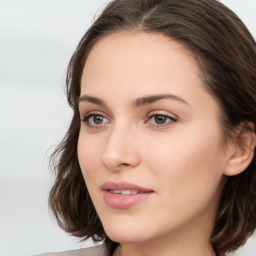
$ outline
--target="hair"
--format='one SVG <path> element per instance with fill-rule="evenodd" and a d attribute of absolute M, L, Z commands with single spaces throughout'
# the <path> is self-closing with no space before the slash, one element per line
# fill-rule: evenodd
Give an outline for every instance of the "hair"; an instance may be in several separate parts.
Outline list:
<path fill-rule="evenodd" d="M 217 101 L 221 110 L 221 121 L 225 138 L 230 138 L 232 130 L 242 124 L 253 123 L 254 125 L 250 132 L 255 133 L 256 121 L 256 47 L 255 40 L 240 19 L 228 8 L 216 0 L 115 0 L 110 2 L 85 34 L 79 43 L 69 63 L 66 79 L 66 90 L 68 102 L 73 111 L 73 117 L 69 128 L 64 138 L 53 153 L 52 162 L 56 175 L 55 183 L 50 191 L 49 204 L 60 227 L 69 233 L 84 240 L 90 238 L 97 242 L 104 239 L 110 254 L 119 244 L 110 240 L 104 230 L 90 197 L 80 169 L 77 154 L 77 145 L 80 127 L 80 120 L 78 108 L 78 99 L 80 95 L 80 82 L 84 66 L 90 51 L 97 41 L 110 34 L 122 32 L 134 32 L 159 33 L 177 41 L 192 52 L 201 71 L 201 77 L 207 90 Z M 248 168 L 239 175 L 228 177 L 223 189 L 216 215 L 216 219 L 210 240 L 217 255 L 223 255 L 239 248 L 255 230 L 256 226 L 256 169 L 255 148 L 254 157 Z"/>

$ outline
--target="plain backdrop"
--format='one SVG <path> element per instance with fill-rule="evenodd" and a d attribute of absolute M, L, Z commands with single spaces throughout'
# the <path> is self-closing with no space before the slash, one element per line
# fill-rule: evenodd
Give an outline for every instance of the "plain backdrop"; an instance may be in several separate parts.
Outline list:
<path fill-rule="evenodd" d="M 43 252 L 68 250 L 92 245 L 91 241 L 82 243 L 64 233 L 50 216 L 47 204 L 47 196 L 53 180 L 48 166 L 49 156 L 66 131 L 71 114 L 64 95 L 64 87 L 65 73 L 68 62 L 78 42 L 95 17 L 107 2 L 100 0 L 0 0 L 0 144 L 0 255 L 31 255 Z M 237 13 L 247 26 L 255 37 L 256 33 L 256 0 L 223 0 L 224 3 Z M 251 238 L 243 249 L 237 252 L 236 256 L 256 256 L 256 238 Z"/>

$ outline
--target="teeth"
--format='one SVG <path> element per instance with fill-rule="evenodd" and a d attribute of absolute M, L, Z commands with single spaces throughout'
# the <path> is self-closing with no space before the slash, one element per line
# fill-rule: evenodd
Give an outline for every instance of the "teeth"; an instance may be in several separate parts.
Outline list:
<path fill-rule="evenodd" d="M 135 190 L 110 190 L 111 193 L 117 194 L 121 194 L 125 195 L 136 194 L 140 192 L 136 190 Z"/>

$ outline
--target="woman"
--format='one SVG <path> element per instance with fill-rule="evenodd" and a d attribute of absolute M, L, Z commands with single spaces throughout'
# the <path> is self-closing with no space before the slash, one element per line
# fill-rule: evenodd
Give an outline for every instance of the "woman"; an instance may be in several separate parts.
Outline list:
<path fill-rule="evenodd" d="M 256 166 L 255 162 L 256 88 L 256 50 L 255 41 L 247 29 L 235 14 L 216 0 L 115 0 L 108 5 L 81 40 L 69 64 L 66 83 L 68 101 L 73 110 L 73 118 L 66 136 L 54 153 L 56 180 L 50 194 L 49 203 L 61 227 L 69 233 L 82 239 L 92 238 L 96 241 L 104 241 L 102 246 L 69 253 L 73 255 L 107 255 L 122 256 L 159 255 L 222 256 L 241 247 L 256 228 Z"/>

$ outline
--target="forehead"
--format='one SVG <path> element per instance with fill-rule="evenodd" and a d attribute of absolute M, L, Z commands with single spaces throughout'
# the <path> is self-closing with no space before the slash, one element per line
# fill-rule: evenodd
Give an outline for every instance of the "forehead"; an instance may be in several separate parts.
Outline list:
<path fill-rule="evenodd" d="M 207 91 L 201 78 L 201 73 L 199 68 L 192 53 L 180 43 L 160 34 L 153 34 L 141 32 L 112 34 L 100 39 L 93 47 L 87 58 L 82 75 L 81 86 L 81 95 L 87 94 L 105 99 L 105 101 L 120 100 L 120 101 L 130 100 L 152 94 L 163 94 L 170 93 L 184 98 L 190 105 L 198 106 L 199 99 L 201 104 L 211 105 L 217 108 L 217 104 L 215 100 Z"/>
<path fill-rule="evenodd" d="M 161 34 L 157 33 L 135 32 L 121 32 L 108 35 L 104 37 L 95 43 L 88 55 L 85 65 L 93 59 L 102 60 L 96 64 L 98 65 L 103 64 L 114 64 L 118 61 L 124 64 L 128 61 L 133 61 L 135 65 L 140 65 L 144 66 L 147 64 L 152 64 L 153 62 L 157 64 L 156 61 L 162 61 L 158 64 L 167 64 L 166 61 L 171 65 L 170 59 L 166 58 L 168 56 L 174 57 L 181 56 L 187 61 L 196 64 L 193 54 L 181 43 Z"/>
<path fill-rule="evenodd" d="M 180 72 L 181 68 L 184 70 L 183 75 L 189 75 L 193 74 L 195 77 L 199 75 L 200 71 L 191 52 L 185 48 L 182 44 L 160 34 L 153 34 L 141 32 L 128 33 L 128 32 L 111 34 L 101 39 L 94 45 L 89 54 L 84 67 L 83 73 L 82 84 L 90 80 L 90 82 L 97 80 L 99 83 L 101 78 L 114 80 L 123 83 L 129 77 L 131 81 L 135 77 L 138 84 L 140 80 L 145 80 L 145 74 L 151 79 L 155 78 L 159 84 L 161 82 L 161 78 L 165 78 L 165 75 Z"/>

